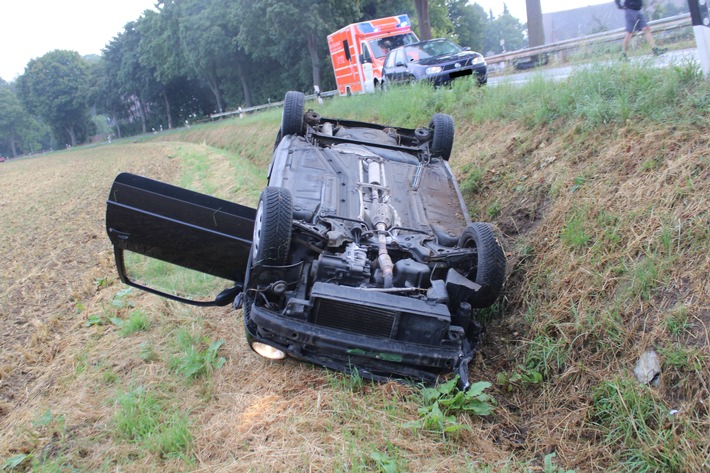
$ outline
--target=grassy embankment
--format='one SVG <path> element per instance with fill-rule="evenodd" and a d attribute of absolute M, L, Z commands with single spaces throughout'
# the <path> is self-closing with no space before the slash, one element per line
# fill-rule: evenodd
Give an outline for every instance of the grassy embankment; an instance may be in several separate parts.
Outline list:
<path fill-rule="evenodd" d="M 710 86 L 691 65 L 662 70 L 632 64 L 577 74 L 561 84 L 538 79 L 523 87 L 503 86 L 479 89 L 461 81 L 451 91 L 414 87 L 371 96 L 335 99 L 317 108 L 320 114 L 414 127 L 427 123 L 433 112 L 452 113 L 458 126 L 452 163 L 474 220 L 495 222 L 504 234 L 510 270 L 502 301 L 489 311 L 490 329 L 483 351 L 471 365 L 472 381 L 488 381 L 497 406 L 490 416 L 477 416 L 453 409 L 448 417 L 436 411 L 419 388 L 397 384 L 372 384 L 294 362 L 274 364 L 262 360 L 245 346 L 239 313 L 224 309 L 196 310 L 123 288 L 117 281 L 103 223 L 104 201 L 114 174 L 127 170 L 253 206 L 262 187 L 279 116 L 278 111 L 0 165 L 1 256 L 0 307 L 4 331 L 0 337 L 0 460 L 6 469 L 45 471 L 216 471 L 602 471 L 701 471 L 708 468 L 709 414 L 710 239 L 709 234 Z M 635 380 L 632 370 L 642 352 L 655 349 L 663 363 L 659 386 L 643 386 Z"/>

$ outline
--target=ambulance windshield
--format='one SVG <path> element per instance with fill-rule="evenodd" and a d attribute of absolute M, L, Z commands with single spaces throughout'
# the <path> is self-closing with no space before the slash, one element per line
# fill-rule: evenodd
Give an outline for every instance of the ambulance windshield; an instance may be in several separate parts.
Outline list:
<path fill-rule="evenodd" d="M 405 34 L 390 36 L 369 41 L 370 47 L 374 56 L 379 59 L 382 58 L 391 50 L 398 47 L 418 42 L 418 38 L 411 32 Z"/>

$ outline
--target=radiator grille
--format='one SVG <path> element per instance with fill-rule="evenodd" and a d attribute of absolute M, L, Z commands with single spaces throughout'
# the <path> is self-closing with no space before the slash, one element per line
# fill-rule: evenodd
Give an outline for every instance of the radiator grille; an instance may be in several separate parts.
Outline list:
<path fill-rule="evenodd" d="M 314 323 L 318 325 L 364 335 L 391 338 L 397 317 L 397 312 L 368 306 L 327 299 L 319 299 L 316 306 Z"/>

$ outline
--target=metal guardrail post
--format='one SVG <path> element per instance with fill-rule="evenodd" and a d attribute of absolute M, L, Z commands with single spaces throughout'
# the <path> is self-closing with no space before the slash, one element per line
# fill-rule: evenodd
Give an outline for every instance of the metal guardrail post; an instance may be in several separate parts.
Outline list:
<path fill-rule="evenodd" d="M 695 36 L 698 53 L 705 77 L 710 77 L 710 7 L 707 0 L 688 0 L 692 23 Z"/>

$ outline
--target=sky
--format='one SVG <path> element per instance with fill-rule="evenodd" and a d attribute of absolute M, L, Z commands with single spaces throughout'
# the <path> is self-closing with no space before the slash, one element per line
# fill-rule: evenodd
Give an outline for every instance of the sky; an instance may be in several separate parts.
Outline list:
<path fill-rule="evenodd" d="M 97 54 L 119 33 L 123 30 L 126 23 L 138 19 L 146 9 L 153 9 L 155 0 L 0 0 L 0 77 L 9 83 L 23 73 L 28 62 L 56 49 L 77 51 L 80 55 Z M 510 12 L 523 23 L 527 22 L 525 0 L 472 0 L 497 16 L 503 12 L 503 2 L 507 5 Z M 546 13 L 609 2 L 613 0 L 541 0 L 542 12 Z"/>
<path fill-rule="evenodd" d="M 25 67 L 30 60 L 39 57 L 55 49 L 77 51 L 80 55 L 101 54 L 101 50 L 119 33 L 123 30 L 126 23 L 138 19 L 146 9 L 154 9 L 155 0 L 0 0 L 0 77 L 9 83 L 24 72 Z"/>
<path fill-rule="evenodd" d="M 470 3 L 477 3 L 483 7 L 487 13 L 490 9 L 496 17 L 503 13 L 503 4 L 507 5 L 511 15 L 519 19 L 523 23 L 527 23 L 526 8 L 526 0 L 469 0 Z M 542 14 L 573 9 L 592 5 L 596 5 L 604 3 L 613 3 L 614 0 L 541 0 L 541 4 Z"/>

